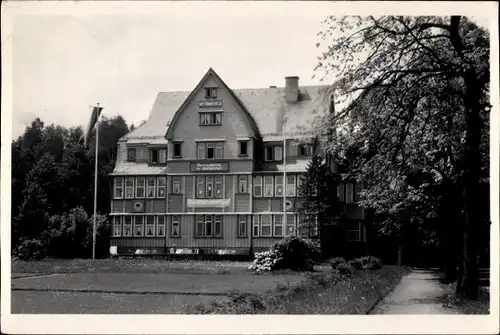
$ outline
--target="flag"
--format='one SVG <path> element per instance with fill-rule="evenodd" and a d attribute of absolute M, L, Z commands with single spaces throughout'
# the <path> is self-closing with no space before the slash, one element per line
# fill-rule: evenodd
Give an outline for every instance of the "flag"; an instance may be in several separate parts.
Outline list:
<path fill-rule="evenodd" d="M 86 146 L 91 133 L 104 107 L 100 107 L 96 106 L 98 107 L 91 107 L 92 109 L 91 116 L 88 124 L 87 127 L 84 132 L 83 137 L 84 145 Z"/>

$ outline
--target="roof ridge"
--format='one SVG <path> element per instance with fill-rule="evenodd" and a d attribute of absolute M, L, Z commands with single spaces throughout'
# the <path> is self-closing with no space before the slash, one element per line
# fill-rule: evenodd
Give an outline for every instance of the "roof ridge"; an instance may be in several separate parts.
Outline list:
<path fill-rule="evenodd" d="M 286 88 L 283 86 L 277 86 L 275 87 L 270 87 L 250 88 L 252 87 L 246 88 L 232 88 L 231 90 L 235 92 L 242 91 L 253 91 L 262 90 L 277 89 L 277 90 Z M 319 84 L 315 85 L 305 85 L 299 86 L 299 90 L 301 88 L 316 88 L 325 87 L 329 87 L 332 85 L 324 84 Z M 189 90 L 184 90 L 180 91 L 160 91 L 159 94 L 165 94 L 184 93 L 188 94 L 192 92 Z"/>

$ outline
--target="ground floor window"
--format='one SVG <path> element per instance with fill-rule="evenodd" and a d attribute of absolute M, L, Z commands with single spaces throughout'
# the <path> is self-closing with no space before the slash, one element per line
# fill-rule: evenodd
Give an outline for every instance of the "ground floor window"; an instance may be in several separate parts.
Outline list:
<path fill-rule="evenodd" d="M 306 237 L 317 237 L 319 234 L 319 224 L 317 215 L 299 215 L 297 219 L 298 227 L 298 231 L 299 235 Z"/>
<path fill-rule="evenodd" d="M 156 228 L 157 236 L 161 237 L 165 236 L 165 216 L 159 215 L 161 216 L 157 216 L 156 225 L 157 223 Z"/>
<path fill-rule="evenodd" d="M 161 237 L 165 236 L 165 216 L 162 215 L 158 216 L 154 215 L 140 216 L 132 216 L 128 215 L 126 216 L 113 216 L 112 222 L 113 226 L 112 234 L 116 237 L 123 236 L 123 237 L 140 236 L 152 237 L 156 236 Z"/>
<path fill-rule="evenodd" d="M 113 219 L 113 236 L 121 236 L 122 232 L 121 231 L 121 217 L 119 216 L 114 216 Z"/>
<path fill-rule="evenodd" d="M 355 220 L 348 220 L 345 225 L 346 239 L 349 241 L 361 241 L 361 221 Z"/>
<path fill-rule="evenodd" d="M 144 217 L 142 216 L 135 216 L 134 219 L 134 236 L 135 236 L 139 237 L 145 235 L 143 234 L 144 228 Z"/>
<path fill-rule="evenodd" d="M 173 215 L 171 221 L 171 227 L 170 236 L 173 237 L 180 237 L 180 216 L 176 215 Z"/>
<path fill-rule="evenodd" d="M 247 217 L 244 215 L 238 215 L 238 225 L 237 236 L 240 237 L 247 237 Z"/>
<path fill-rule="evenodd" d="M 146 236 L 155 236 L 155 216 L 151 216 L 151 215 L 146 217 Z"/>
<path fill-rule="evenodd" d="M 257 214 L 252 216 L 252 232 L 253 236 L 258 237 L 281 237 L 295 234 L 296 229 L 295 218 L 295 214 L 287 214 L 286 218 L 286 222 L 284 222 L 283 214 Z"/>
<path fill-rule="evenodd" d="M 132 236 L 132 216 L 126 216 L 124 217 L 123 226 L 123 235 L 126 236 Z"/>
<path fill-rule="evenodd" d="M 222 237 L 222 215 L 197 215 L 195 225 L 195 237 Z"/>

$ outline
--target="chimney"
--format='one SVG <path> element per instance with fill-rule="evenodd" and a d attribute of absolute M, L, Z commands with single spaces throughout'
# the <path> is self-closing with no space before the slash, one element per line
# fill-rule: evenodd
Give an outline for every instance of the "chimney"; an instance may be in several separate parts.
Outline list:
<path fill-rule="evenodd" d="M 295 76 L 290 76 L 292 77 L 285 77 L 286 82 L 285 89 L 285 101 L 288 103 L 293 103 L 298 101 L 299 91 L 299 84 L 298 86 L 299 77 Z"/>

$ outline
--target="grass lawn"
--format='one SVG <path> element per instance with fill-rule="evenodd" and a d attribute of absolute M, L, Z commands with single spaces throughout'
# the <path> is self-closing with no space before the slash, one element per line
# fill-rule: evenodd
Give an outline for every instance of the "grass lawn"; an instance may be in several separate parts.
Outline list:
<path fill-rule="evenodd" d="M 174 273 L 211 274 L 224 274 L 245 273 L 249 272 L 248 267 L 252 262 L 211 261 L 169 261 L 162 259 L 139 259 L 102 259 L 98 260 L 82 259 L 49 259 L 38 261 L 29 262 L 17 260 L 12 260 L 12 273 L 17 275 L 22 273 L 37 274 L 68 273 Z"/>
<path fill-rule="evenodd" d="M 446 307 L 453 308 L 459 311 L 460 314 L 490 314 L 490 297 L 489 290 L 484 287 L 480 287 L 478 298 L 475 300 L 469 300 L 461 298 L 456 295 L 455 286 L 457 284 L 449 284 L 446 288 L 445 305 Z"/>
<path fill-rule="evenodd" d="M 391 291 L 410 270 L 406 267 L 384 266 L 377 270 L 358 270 L 349 276 L 323 272 L 309 275 L 307 280 L 298 284 L 286 285 L 279 285 L 274 291 L 263 294 L 251 294 L 234 292 L 229 299 L 216 301 L 208 305 L 204 304 L 193 305 L 186 308 L 186 313 L 223 314 L 351 314 L 367 314 L 374 305 Z"/>

